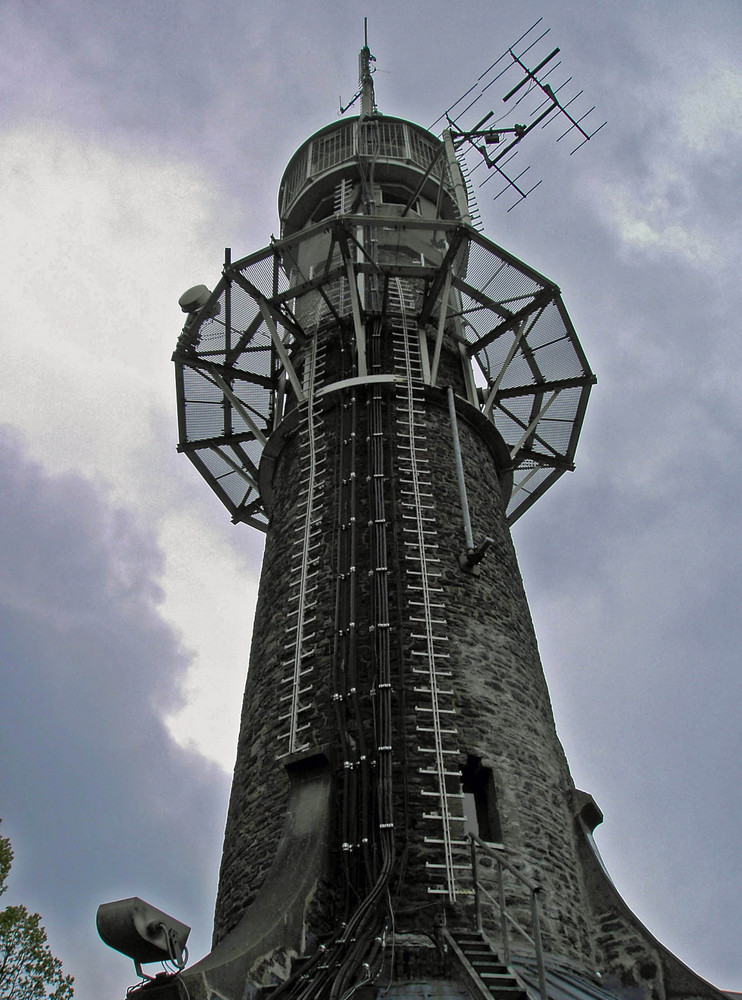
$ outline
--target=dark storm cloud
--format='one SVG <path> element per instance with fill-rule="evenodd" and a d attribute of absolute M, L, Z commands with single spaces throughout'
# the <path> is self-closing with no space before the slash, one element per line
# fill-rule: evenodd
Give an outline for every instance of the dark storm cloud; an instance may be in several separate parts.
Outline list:
<path fill-rule="evenodd" d="M 0 800 L 4 832 L 12 838 L 17 855 L 8 896 L 40 910 L 67 971 L 78 975 L 78 998 L 118 994 L 135 973 L 96 939 L 93 916 L 99 902 L 139 893 L 186 920 L 198 923 L 195 946 L 206 950 L 226 787 L 223 772 L 173 745 L 161 721 L 189 661 L 177 638 L 157 615 L 159 555 L 152 536 L 128 512 L 110 507 L 102 491 L 78 476 L 51 477 L 26 458 L 20 441 L 6 431 L 0 437 L 0 481 L 4 500 L 0 542 L 0 641 L 4 688 L 0 704 Z M 107 990 L 90 980 L 90 963 L 107 968 Z"/>

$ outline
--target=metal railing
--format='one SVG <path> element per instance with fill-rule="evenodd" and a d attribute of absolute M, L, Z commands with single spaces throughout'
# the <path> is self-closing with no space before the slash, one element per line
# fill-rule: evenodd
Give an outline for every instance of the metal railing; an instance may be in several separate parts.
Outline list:
<path fill-rule="evenodd" d="M 502 962 L 509 966 L 511 959 L 511 936 L 514 931 L 531 944 L 534 950 L 537 968 L 540 994 L 543 1000 L 548 998 L 541 931 L 539 898 L 543 888 L 523 874 L 499 851 L 492 847 L 473 833 L 469 833 L 470 840 L 476 928 L 479 933 L 483 933 L 482 911 L 483 899 L 489 901 L 495 914 L 499 917 L 502 936 Z M 504 871 L 508 872 L 528 890 L 530 906 L 531 924 L 530 933 L 507 908 L 505 888 Z M 480 880 L 480 867 L 479 852 L 493 860 L 495 864 L 497 887 L 497 896 L 493 895 Z"/>

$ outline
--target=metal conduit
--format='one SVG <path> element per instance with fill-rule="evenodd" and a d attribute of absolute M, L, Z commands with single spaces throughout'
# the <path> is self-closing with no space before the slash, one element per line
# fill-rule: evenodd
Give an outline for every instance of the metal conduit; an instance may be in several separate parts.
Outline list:
<path fill-rule="evenodd" d="M 449 386 L 447 390 L 449 413 L 451 424 L 457 481 L 460 495 L 465 536 L 466 549 L 469 553 L 474 550 L 474 546 L 472 528 L 464 475 L 463 463 L 457 421 L 453 389 Z"/>

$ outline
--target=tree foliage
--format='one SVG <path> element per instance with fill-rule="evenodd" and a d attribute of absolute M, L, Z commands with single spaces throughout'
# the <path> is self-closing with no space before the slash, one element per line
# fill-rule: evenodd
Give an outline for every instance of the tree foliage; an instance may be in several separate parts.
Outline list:
<path fill-rule="evenodd" d="M 73 977 L 63 974 L 61 961 L 53 956 L 48 946 L 46 933 L 39 914 L 31 914 L 23 905 L 10 905 L 0 912 L 0 1000 L 71 1000 L 73 993 Z M 0 896 L 6 891 L 6 882 L 13 858 L 12 848 L 8 839 L 0 835 Z"/>

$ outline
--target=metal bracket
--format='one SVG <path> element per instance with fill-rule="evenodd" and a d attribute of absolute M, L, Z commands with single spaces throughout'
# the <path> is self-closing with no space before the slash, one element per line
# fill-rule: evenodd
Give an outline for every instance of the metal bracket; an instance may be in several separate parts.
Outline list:
<path fill-rule="evenodd" d="M 459 566 L 462 571 L 475 575 L 479 575 L 479 564 L 484 558 L 488 549 L 494 544 L 494 539 L 488 536 L 477 546 L 467 549 L 459 555 Z"/>

